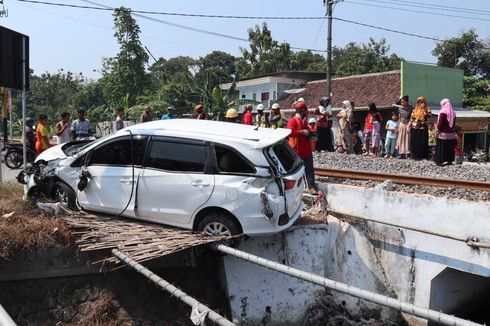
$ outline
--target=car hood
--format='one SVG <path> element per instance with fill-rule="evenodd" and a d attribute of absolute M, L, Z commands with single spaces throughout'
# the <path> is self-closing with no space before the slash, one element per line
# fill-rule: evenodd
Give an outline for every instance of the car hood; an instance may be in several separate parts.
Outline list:
<path fill-rule="evenodd" d="M 35 162 L 42 160 L 46 161 L 50 161 L 58 159 L 63 159 L 67 157 L 63 151 L 62 150 L 63 143 L 49 148 L 37 156 Z"/>

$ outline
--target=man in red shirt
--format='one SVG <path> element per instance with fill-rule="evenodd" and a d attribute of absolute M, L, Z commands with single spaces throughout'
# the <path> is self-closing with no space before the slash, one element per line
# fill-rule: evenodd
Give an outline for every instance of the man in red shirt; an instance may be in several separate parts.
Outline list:
<path fill-rule="evenodd" d="M 247 125 L 253 125 L 253 117 L 251 111 L 252 113 L 252 106 L 251 104 L 247 104 L 244 108 L 245 112 L 242 119 L 242 124 Z"/>
<path fill-rule="evenodd" d="M 290 119 L 286 127 L 292 130 L 289 136 L 289 145 L 293 148 L 304 163 L 306 176 L 309 190 L 312 193 L 316 193 L 316 188 L 313 164 L 313 156 L 309 139 L 310 132 L 307 124 L 308 108 L 304 102 L 297 102 L 294 107 L 296 111 L 295 116 Z"/>

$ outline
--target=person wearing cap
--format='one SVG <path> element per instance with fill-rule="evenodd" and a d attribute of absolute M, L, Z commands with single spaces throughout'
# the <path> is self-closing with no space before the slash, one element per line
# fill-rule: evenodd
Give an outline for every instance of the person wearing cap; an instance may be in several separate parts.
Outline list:
<path fill-rule="evenodd" d="M 195 105 L 196 119 L 199 120 L 207 120 L 207 116 L 204 112 L 204 108 L 203 104 L 199 103 Z"/>
<path fill-rule="evenodd" d="M 285 127 L 284 126 L 284 121 L 282 118 L 280 111 L 280 106 L 278 103 L 274 103 L 271 108 L 271 112 L 269 118 L 269 122 L 272 129 L 281 128 Z"/>
<path fill-rule="evenodd" d="M 332 132 L 332 111 L 330 103 L 330 98 L 324 97 L 320 99 L 318 108 L 315 113 L 318 117 L 316 125 L 317 131 L 317 135 L 316 152 L 324 151 L 333 152 L 334 150 Z"/>
<path fill-rule="evenodd" d="M 264 111 L 264 106 L 263 104 L 259 104 L 257 107 L 257 114 L 255 117 L 255 126 L 260 127 L 268 128 L 269 126 L 269 124 L 267 116 L 265 112 Z"/>
<path fill-rule="evenodd" d="M 398 130 L 398 136 L 397 141 L 396 148 L 399 154 L 399 158 L 403 159 L 407 158 L 410 154 L 410 119 L 412 115 L 413 107 L 409 103 L 409 98 L 406 94 L 405 96 L 401 97 L 397 103 L 399 119 Z"/>
<path fill-rule="evenodd" d="M 313 156 L 310 143 L 308 138 L 310 134 L 307 122 L 308 112 L 308 108 L 304 102 L 297 102 L 294 106 L 296 113 L 289 121 L 287 125 L 287 128 L 292 130 L 289 136 L 289 144 L 303 161 L 305 168 L 305 172 L 310 193 L 316 193 L 316 188 L 313 164 Z"/>
<path fill-rule="evenodd" d="M 229 108 L 226 113 L 225 116 L 227 122 L 236 123 L 237 123 L 238 117 L 238 112 L 233 108 Z"/>
<path fill-rule="evenodd" d="M 151 114 L 151 110 L 150 106 L 146 106 L 144 109 L 144 110 L 139 119 L 139 122 L 142 123 L 153 121 L 153 118 Z"/>
<path fill-rule="evenodd" d="M 317 132 L 316 119 L 313 117 L 308 119 L 308 127 L 310 132 L 309 139 L 312 151 L 314 152 L 316 149 L 317 140 L 318 140 L 317 136 Z"/>
<path fill-rule="evenodd" d="M 247 125 L 253 125 L 253 119 L 252 110 L 253 108 L 251 104 L 246 104 L 244 108 L 244 112 L 245 112 L 242 119 L 242 124 Z"/>
<path fill-rule="evenodd" d="M 175 110 L 175 108 L 171 106 L 167 108 L 167 113 L 163 115 L 162 114 L 161 120 L 167 120 L 176 119 Z"/>

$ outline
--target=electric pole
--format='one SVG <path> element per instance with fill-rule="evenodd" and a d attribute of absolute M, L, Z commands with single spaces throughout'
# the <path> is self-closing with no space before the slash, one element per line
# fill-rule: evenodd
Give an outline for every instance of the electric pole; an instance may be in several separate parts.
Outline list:
<path fill-rule="evenodd" d="M 327 28 L 327 84 L 327 95 L 330 99 L 331 102 L 332 100 L 332 44 L 332 22 L 333 18 L 332 16 L 333 12 L 333 8 L 334 0 L 323 0 L 327 8 L 327 21 L 328 19 Z"/>

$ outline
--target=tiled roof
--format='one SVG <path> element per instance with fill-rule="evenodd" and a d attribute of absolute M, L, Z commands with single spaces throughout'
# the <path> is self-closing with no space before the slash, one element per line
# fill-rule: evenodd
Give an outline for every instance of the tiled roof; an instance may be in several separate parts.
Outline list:
<path fill-rule="evenodd" d="M 398 70 L 389 72 L 352 76 L 332 79 L 332 86 L 333 100 L 332 107 L 337 108 L 342 107 L 342 101 L 347 100 L 354 101 L 356 107 L 366 107 L 370 102 L 374 102 L 379 107 L 390 107 L 399 99 L 401 91 L 401 72 Z M 306 100 L 308 107 L 315 107 L 319 105 L 318 100 L 326 94 L 326 80 L 315 81 L 309 82 L 304 86 L 305 90 L 299 93 L 289 95 L 285 98 L 278 101 L 281 107 L 285 109 L 290 108 L 295 101 L 301 96 Z"/>

